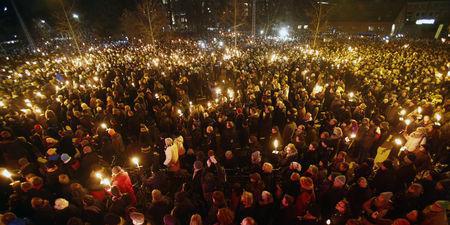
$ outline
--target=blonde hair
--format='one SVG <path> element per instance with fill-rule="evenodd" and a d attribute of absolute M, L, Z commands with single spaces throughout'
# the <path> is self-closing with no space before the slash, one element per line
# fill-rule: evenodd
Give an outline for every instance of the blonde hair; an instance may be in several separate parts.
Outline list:
<path fill-rule="evenodd" d="M 242 201 L 244 205 L 253 205 L 253 194 L 250 192 L 244 191 L 241 197 L 241 201 Z"/>
<path fill-rule="evenodd" d="M 272 173 L 273 169 L 273 165 L 271 163 L 265 162 L 264 164 L 263 162 L 262 169 L 263 171 L 267 173 Z"/>
<path fill-rule="evenodd" d="M 222 208 L 218 210 L 217 217 L 217 221 L 222 225 L 231 225 L 233 223 L 234 219 L 234 212 L 227 208 Z"/>
<path fill-rule="evenodd" d="M 200 225 L 204 224 L 202 222 L 202 217 L 198 214 L 193 214 L 191 217 L 190 221 L 190 225 Z"/>

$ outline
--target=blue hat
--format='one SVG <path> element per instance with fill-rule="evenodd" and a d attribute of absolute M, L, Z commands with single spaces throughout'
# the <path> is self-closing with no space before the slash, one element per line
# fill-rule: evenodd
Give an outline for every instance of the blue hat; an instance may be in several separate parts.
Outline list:
<path fill-rule="evenodd" d="M 60 157 L 64 164 L 67 164 L 71 159 L 71 158 L 67 153 L 63 153 Z"/>

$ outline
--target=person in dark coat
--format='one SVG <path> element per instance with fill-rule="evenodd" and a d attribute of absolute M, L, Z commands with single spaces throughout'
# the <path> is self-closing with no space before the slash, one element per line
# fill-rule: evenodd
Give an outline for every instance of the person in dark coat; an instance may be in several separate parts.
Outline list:
<path fill-rule="evenodd" d="M 241 203 L 239 207 L 236 212 L 236 216 L 235 220 L 237 224 L 245 218 L 248 217 L 256 218 L 257 214 L 256 208 L 254 206 L 254 197 L 252 193 L 245 191 L 244 191 L 241 197 Z"/>
<path fill-rule="evenodd" d="M 275 208 L 274 201 L 273 197 L 271 193 L 267 191 L 263 191 L 261 195 L 261 199 L 258 203 L 257 211 L 257 215 L 256 220 L 259 225 L 267 225 L 272 224 L 273 220 L 274 217 L 273 212 Z"/>
<path fill-rule="evenodd" d="M 322 215 L 326 218 L 330 217 L 333 211 L 333 210 L 338 202 L 346 197 L 347 192 L 346 187 L 346 177 L 343 175 L 335 176 L 332 186 L 321 195 L 321 200 L 320 202 L 322 211 Z"/>
<path fill-rule="evenodd" d="M 54 219 L 54 211 L 50 205 L 48 200 L 44 200 L 44 199 L 37 197 L 35 197 L 31 199 L 31 204 L 33 211 L 33 215 L 32 213 L 31 219 L 35 225 L 48 225 L 53 223 Z"/>
<path fill-rule="evenodd" d="M 83 206 L 82 213 L 84 221 L 89 223 L 92 224 L 101 224 L 103 220 L 104 207 L 102 203 L 98 201 L 95 200 L 92 196 L 88 195 L 87 195 L 83 197 Z"/>
<path fill-rule="evenodd" d="M 84 146 L 83 149 L 83 155 L 81 159 L 80 172 L 80 180 L 82 181 L 86 181 L 89 177 L 92 171 L 97 165 L 99 161 L 99 159 L 98 155 L 94 152 L 93 152 L 91 147 L 89 146 Z"/>
<path fill-rule="evenodd" d="M 62 198 L 59 198 L 55 200 L 55 204 L 54 209 L 55 207 L 54 219 L 54 223 L 55 225 L 66 224 L 68 220 L 72 217 L 77 217 L 81 216 L 81 211 L 76 206 L 71 204 L 66 200 Z"/>
<path fill-rule="evenodd" d="M 393 199 L 393 204 L 394 208 L 393 215 L 396 217 L 401 217 L 409 212 L 413 210 L 421 210 L 426 206 L 424 205 L 423 205 L 421 197 L 423 193 L 423 186 L 418 183 L 414 183 L 410 185 L 409 186 L 405 192 L 396 194 Z"/>
<path fill-rule="evenodd" d="M 362 212 L 362 207 L 363 203 L 369 199 L 371 199 L 370 198 L 372 194 L 370 189 L 369 189 L 367 180 L 364 177 L 360 177 L 354 185 L 352 185 L 347 195 L 347 200 L 349 201 L 349 205 L 352 216 L 352 218 L 356 218 L 360 216 Z"/>
<path fill-rule="evenodd" d="M 219 210 L 219 209 L 227 207 L 226 200 L 223 192 L 219 191 L 214 191 L 212 195 L 212 204 L 208 212 L 206 220 L 206 224 L 215 224 L 217 221 L 217 214 Z"/>
<path fill-rule="evenodd" d="M 187 196 L 185 192 L 179 192 L 175 194 L 175 200 L 174 207 L 172 211 L 172 215 L 178 220 L 181 225 L 185 225 L 189 224 L 190 218 L 195 212 L 196 214 L 196 209 L 194 205 L 192 203 Z"/>
<path fill-rule="evenodd" d="M 413 181 L 416 175 L 416 169 L 414 163 L 416 156 L 411 153 L 406 155 L 403 159 L 403 161 L 402 165 L 398 168 L 396 172 L 398 180 L 399 189 L 403 189 Z"/>
<path fill-rule="evenodd" d="M 392 161 L 388 160 L 385 160 L 382 164 L 380 168 L 376 173 L 373 179 L 373 184 L 375 191 L 375 193 L 388 192 L 393 192 L 396 190 L 397 186 L 397 178 L 393 165 Z"/>
<path fill-rule="evenodd" d="M 154 189 L 152 192 L 152 200 L 150 205 L 147 210 L 147 214 L 150 216 L 150 220 L 153 224 L 158 225 L 162 225 L 163 223 L 163 216 L 170 213 L 170 206 L 168 201 L 166 197 L 162 195 L 162 194 L 158 189 Z"/>
<path fill-rule="evenodd" d="M 113 213 L 120 216 L 125 216 L 126 214 L 125 209 L 129 206 L 131 205 L 132 201 L 130 196 L 126 193 L 122 193 L 118 187 L 117 186 L 113 186 L 112 188 L 111 186 L 111 192 L 112 196 L 111 201 L 107 204 L 108 212 Z"/>
<path fill-rule="evenodd" d="M 0 131 L 0 151 L 1 153 L 0 164 L 7 166 L 9 168 L 15 169 L 19 169 L 19 167 L 18 160 L 22 158 L 30 158 L 26 149 L 23 145 L 22 142 L 15 137 L 11 129 L 6 128 L 2 128 L 4 130 Z"/>
<path fill-rule="evenodd" d="M 282 225 L 290 225 L 297 224 L 297 220 L 296 211 L 294 205 L 294 199 L 292 196 L 288 195 L 284 195 L 283 199 L 281 200 L 281 204 L 280 208 L 277 212 L 277 214 L 275 217 L 274 221 L 277 221 L 277 224 Z"/>
<path fill-rule="evenodd" d="M 331 223 L 329 224 L 334 225 L 346 225 L 347 222 L 351 215 L 350 211 L 349 204 L 346 200 L 341 200 L 336 204 L 334 212 L 329 219 Z"/>

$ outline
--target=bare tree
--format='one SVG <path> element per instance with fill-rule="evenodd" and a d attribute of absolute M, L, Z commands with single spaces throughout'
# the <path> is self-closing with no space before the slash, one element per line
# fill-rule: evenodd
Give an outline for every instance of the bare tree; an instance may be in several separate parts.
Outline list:
<path fill-rule="evenodd" d="M 128 36 L 143 38 L 153 44 L 154 44 L 158 38 L 162 36 L 165 26 L 168 24 L 167 13 L 160 1 L 156 0 L 139 0 L 136 11 L 125 10 L 122 15 L 120 20 L 122 29 Z"/>
<path fill-rule="evenodd" d="M 326 25 L 328 16 L 330 13 L 332 6 L 329 2 L 325 1 L 310 1 L 311 7 L 312 10 L 308 13 L 308 15 L 311 19 L 311 23 L 313 30 L 314 28 L 313 44 L 313 48 L 315 48 L 317 40 L 317 38 L 319 34 L 325 26 Z"/>

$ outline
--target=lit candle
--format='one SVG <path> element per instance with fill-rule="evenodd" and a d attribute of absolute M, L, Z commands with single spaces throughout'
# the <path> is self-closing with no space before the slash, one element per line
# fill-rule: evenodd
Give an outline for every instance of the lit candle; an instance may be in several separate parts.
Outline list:
<path fill-rule="evenodd" d="M 6 169 L 4 169 L 1 174 L 3 175 L 1 176 L 5 176 L 3 177 L 10 179 L 13 183 L 14 181 L 12 177 L 12 173 L 10 172 Z"/>
<path fill-rule="evenodd" d="M 407 119 L 404 121 L 407 127 L 408 126 L 411 124 L 411 120 L 409 119 Z"/>
<path fill-rule="evenodd" d="M 400 145 L 399 146 L 403 144 L 402 140 L 400 138 L 396 138 L 394 141 L 396 145 Z"/>
<path fill-rule="evenodd" d="M 103 176 L 100 172 L 96 172 L 95 174 L 96 178 L 100 179 L 100 181 L 103 177 Z"/>
<path fill-rule="evenodd" d="M 135 157 L 131 158 L 131 160 L 135 165 L 136 163 L 137 168 L 140 169 L 139 160 L 139 158 L 138 157 Z"/>

